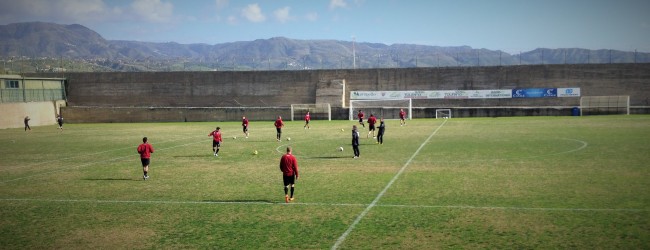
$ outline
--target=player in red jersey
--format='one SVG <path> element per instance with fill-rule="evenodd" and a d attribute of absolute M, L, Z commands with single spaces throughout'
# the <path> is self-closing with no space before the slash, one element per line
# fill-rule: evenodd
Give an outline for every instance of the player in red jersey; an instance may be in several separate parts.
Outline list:
<path fill-rule="evenodd" d="M 372 132 L 373 138 L 376 138 L 375 135 L 375 125 L 377 121 L 375 116 L 373 115 L 375 114 L 370 114 L 370 116 L 367 121 L 369 125 L 369 131 L 367 135 L 367 138 L 369 138 L 369 136 Z"/>
<path fill-rule="evenodd" d="M 281 141 L 281 137 L 282 129 L 284 125 L 283 121 L 282 120 L 281 116 L 278 116 L 277 120 L 275 121 L 274 125 L 276 128 L 276 137 L 277 141 Z"/>
<path fill-rule="evenodd" d="M 310 118 L 310 112 L 308 111 L 305 116 L 305 122 L 304 129 L 310 129 L 310 124 L 309 126 Z"/>
<path fill-rule="evenodd" d="M 365 116 L 363 112 L 361 111 L 363 110 L 359 110 L 357 115 L 359 120 L 359 124 L 363 126 L 365 129 L 365 126 L 363 122 L 364 116 Z"/>
<path fill-rule="evenodd" d="M 248 129 L 249 123 L 248 118 L 247 120 L 245 116 L 242 117 L 242 121 L 243 133 L 245 134 L 245 138 L 248 138 L 249 134 Z"/>
<path fill-rule="evenodd" d="M 143 169 L 143 180 L 147 180 L 149 178 L 148 173 L 150 162 L 151 153 L 155 152 L 154 151 L 153 147 L 148 143 L 148 139 L 149 138 L 145 137 L 141 140 L 144 142 L 137 147 L 137 151 L 140 155 L 142 165 Z"/>
<path fill-rule="evenodd" d="M 405 121 L 406 113 L 403 109 L 400 109 L 399 115 L 400 119 L 400 126 L 404 126 L 405 125 Z"/>
<path fill-rule="evenodd" d="M 285 202 L 287 203 L 294 200 L 294 195 L 295 181 L 299 179 L 298 166 L 297 160 L 293 154 L 292 156 L 292 149 L 289 145 L 286 150 L 288 152 L 282 156 L 280 162 L 280 169 L 283 173 L 283 179 L 285 198 Z M 290 196 L 288 195 L 289 187 L 290 185 Z"/>
<path fill-rule="evenodd" d="M 216 130 L 212 131 L 209 135 L 211 137 L 213 137 L 213 152 L 215 157 L 217 157 L 220 149 L 220 147 L 222 140 L 222 135 L 220 131 L 220 127 L 216 127 Z"/>

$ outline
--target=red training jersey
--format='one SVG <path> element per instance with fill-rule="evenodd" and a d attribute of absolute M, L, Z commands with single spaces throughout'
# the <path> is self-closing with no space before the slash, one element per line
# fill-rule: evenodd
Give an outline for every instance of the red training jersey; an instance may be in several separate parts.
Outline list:
<path fill-rule="evenodd" d="M 152 146 L 150 144 L 146 143 L 142 143 L 137 147 L 137 151 L 140 155 L 142 159 L 149 159 L 151 154 L 152 152 L 153 154 L 154 150 Z"/>
<path fill-rule="evenodd" d="M 284 176 L 291 176 L 296 175 L 294 176 L 298 177 L 298 166 L 297 159 L 292 154 L 288 153 L 281 157 L 280 164 L 280 169 L 283 173 Z"/>
<path fill-rule="evenodd" d="M 406 112 L 402 110 L 399 112 L 399 117 L 402 119 L 404 119 L 406 115 Z"/>
<path fill-rule="evenodd" d="M 306 114 L 305 117 L 305 121 L 310 121 L 310 114 Z"/>
<path fill-rule="evenodd" d="M 373 125 L 375 124 L 377 120 L 376 121 L 376 117 L 372 116 L 371 115 L 368 119 L 368 121 L 367 121 L 369 125 Z"/>
<path fill-rule="evenodd" d="M 359 119 L 363 119 L 364 118 L 364 114 L 361 112 L 359 112 L 357 116 L 358 116 Z"/>
<path fill-rule="evenodd" d="M 220 131 L 214 130 L 216 131 L 213 131 L 208 135 L 214 138 L 212 139 L 217 142 L 222 142 L 222 137 Z"/>
<path fill-rule="evenodd" d="M 276 128 L 282 128 L 284 125 L 282 119 L 277 119 L 274 124 Z"/>
<path fill-rule="evenodd" d="M 248 127 L 249 123 L 248 119 L 243 119 L 242 122 L 242 126 L 244 127 Z"/>

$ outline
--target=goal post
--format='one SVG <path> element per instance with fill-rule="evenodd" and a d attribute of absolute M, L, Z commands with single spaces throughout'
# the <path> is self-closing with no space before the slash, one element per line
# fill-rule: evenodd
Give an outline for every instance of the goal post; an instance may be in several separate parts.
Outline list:
<path fill-rule="evenodd" d="M 441 118 L 442 119 L 447 119 L 451 118 L 452 114 L 451 109 L 436 109 L 435 119 Z"/>
<path fill-rule="evenodd" d="M 329 103 L 319 103 L 315 104 L 291 104 L 291 121 L 298 120 L 304 120 L 305 114 L 309 111 L 311 119 L 316 120 L 326 120 L 331 121 L 331 107 Z"/>
<path fill-rule="evenodd" d="M 622 114 L 629 115 L 630 111 L 630 103 L 629 96 L 584 96 L 580 98 L 580 115 L 601 115 Z"/>
<path fill-rule="evenodd" d="M 382 99 L 378 100 L 350 100 L 349 111 L 349 120 L 357 120 L 357 114 L 359 110 L 363 111 L 367 118 L 371 114 L 378 118 L 391 119 L 399 119 L 399 113 L 402 108 L 406 113 L 406 119 L 411 120 L 412 118 L 412 99 Z"/>

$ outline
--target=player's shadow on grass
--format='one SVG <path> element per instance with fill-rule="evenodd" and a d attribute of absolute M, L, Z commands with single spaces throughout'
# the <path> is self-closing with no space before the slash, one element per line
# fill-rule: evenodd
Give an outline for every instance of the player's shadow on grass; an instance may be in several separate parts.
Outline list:
<path fill-rule="evenodd" d="M 348 158 L 352 158 L 352 156 L 311 156 L 306 158 L 321 159 L 339 159 Z"/>
<path fill-rule="evenodd" d="M 195 158 L 210 157 L 214 157 L 214 155 L 212 154 L 198 154 L 196 155 L 184 155 L 172 156 L 175 158 Z"/>
<path fill-rule="evenodd" d="M 268 200 L 261 200 L 263 199 L 255 200 L 235 199 L 231 200 L 203 200 L 203 202 L 210 203 L 234 203 L 232 204 L 241 203 L 266 203 L 270 204 L 279 203 L 279 202 Z"/>
<path fill-rule="evenodd" d="M 125 178 L 86 178 L 82 180 L 95 181 L 134 181 L 139 180 L 141 179 Z"/>

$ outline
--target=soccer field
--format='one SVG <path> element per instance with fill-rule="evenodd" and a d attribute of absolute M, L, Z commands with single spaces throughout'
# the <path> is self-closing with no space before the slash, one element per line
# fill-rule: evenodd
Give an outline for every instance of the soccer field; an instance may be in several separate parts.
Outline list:
<path fill-rule="evenodd" d="M 276 141 L 273 121 L 250 122 L 250 138 L 245 139 L 239 122 L 102 124 L 65 124 L 62 132 L 54 126 L 33 127 L 31 133 L 15 128 L 0 131 L 0 249 L 90 249 L 213 248 L 236 249 L 389 249 L 472 248 L 649 249 L 650 243 L 650 115 L 625 116 L 414 119 L 401 128 L 397 120 L 388 120 L 383 146 L 378 144 L 361 129 L 361 158 L 352 159 L 351 128 L 357 121 L 311 121 L 311 129 L 305 130 L 301 121 L 286 122 L 281 142 Z M 292 146 L 300 167 L 300 177 L 296 185 L 295 201 L 285 204 L 279 160 L 288 145 Z M 143 180 L 141 164 L 136 149 L 145 135 L 156 150 L 152 155 L 149 180 Z M 224 139 L 218 158 L 213 156 L 209 133 L 217 126 L 221 126 Z"/>

